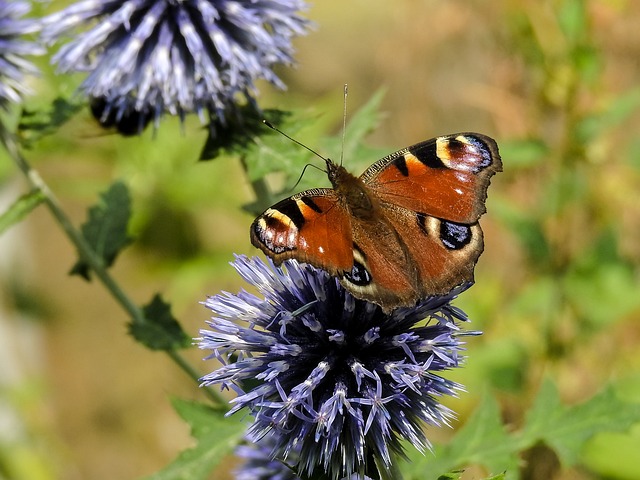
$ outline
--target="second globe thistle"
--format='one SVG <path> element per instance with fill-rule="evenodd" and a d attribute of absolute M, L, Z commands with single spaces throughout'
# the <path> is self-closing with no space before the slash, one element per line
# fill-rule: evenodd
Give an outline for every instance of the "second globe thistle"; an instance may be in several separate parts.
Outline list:
<path fill-rule="evenodd" d="M 29 55 L 41 55 L 45 50 L 35 42 L 25 39 L 24 36 L 35 32 L 39 29 L 39 24 L 35 19 L 21 18 L 31 10 L 30 2 L 0 0 L 0 109 L 7 110 L 10 104 L 19 104 L 22 100 L 22 95 L 29 92 L 25 78 L 28 75 L 38 74 L 37 68 L 24 58 Z"/>
<path fill-rule="evenodd" d="M 52 57 L 61 72 L 88 72 L 80 88 L 94 102 L 103 102 L 102 121 L 110 118 L 117 123 L 131 115 L 153 118 L 156 122 L 163 113 L 181 116 L 193 112 L 203 116 L 206 111 L 219 122 L 235 108 L 239 93 L 251 101 L 255 91 L 255 81 L 264 79 L 280 87 L 285 87 L 273 71 L 275 65 L 292 63 L 292 37 L 305 33 L 309 23 L 296 13 L 307 6 L 300 0 L 259 1 L 253 0 L 134 0 L 122 1 L 82 0 L 43 19 L 42 38 L 50 44 L 64 35 L 72 38 Z"/>
<path fill-rule="evenodd" d="M 212 356 L 222 362 L 223 366 L 202 378 L 204 385 L 218 384 L 235 390 L 238 394 L 230 414 L 246 407 L 256 417 L 249 430 L 249 438 L 255 442 L 270 435 L 271 456 L 294 466 L 299 473 L 310 476 L 322 472 L 334 479 L 348 477 L 354 473 L 379 478 L 376 470 L 392 470 L 394 453 L 402 453 L 401 440 L 405 439 L 422 451 L 429 445 L 423 430 L 425 424 L 447 424 L 453 413 L 439 403 L 438 396 L 455 395 L 461 386 L 440 376 L 438 372 L 459 366 L 463 344 L 460 338 L 466 334 L 459 329 L 458 322 L 467 320 L 464 314 L 449 302 L 469 285 L 461 287 L 447 296 L 427 299 L 410 308 L 400 308 L 386 315 L 379 306 L 353 298 L 338 282 L 323 271 L 294 261 L 286 261 L 281 268 L 265 264 L 261 260 L 238 257 L 234 265 L 243 278 L 256 287 L 264 298 L 244 292 L 210 297 L 204 304 L 214 312 L 209 329 L 200 331 L 199 348 L 212 350 Z M 259 380 L 261 384 L 245 391 L 244 383 L 249 380 Z"/>

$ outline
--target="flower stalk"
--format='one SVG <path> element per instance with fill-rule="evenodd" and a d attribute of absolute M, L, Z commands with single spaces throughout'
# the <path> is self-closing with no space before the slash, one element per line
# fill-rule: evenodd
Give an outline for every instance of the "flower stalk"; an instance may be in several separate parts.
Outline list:
<path fill-rule="evenodd" d="M 105 267 L 103 260 L 97 255 L 82 235 L 73 225 L 55 195 L 40 175 L 38 171 L 32 168 L 20 152 L 14 139 L 4 128 L 0 128 L 0 139 L 8 153 L 18 168 L 24 175 L 32 187 L 42 192 L 45 204 L 67 237 L 76 248 L 82 259 L 89 265 L 100 281 L 111 295 L 130 317 L 133 323 L 146 323 L 142 309 L 135 304 L 126 294 Z M 200 374 L 176 350 L 163 350 L 187 375 L 195 381 L 199 380 Z M 203 391 L 214 403 L 223 403 L 221 396 L 212 389 L 208 388 Z"/>

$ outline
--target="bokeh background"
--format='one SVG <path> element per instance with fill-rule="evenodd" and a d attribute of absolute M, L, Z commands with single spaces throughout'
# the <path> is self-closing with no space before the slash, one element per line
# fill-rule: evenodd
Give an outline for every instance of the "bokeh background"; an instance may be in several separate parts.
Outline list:
<path fill-rule="evenodd" d="M 298 68 L 278 71 L 290 89 L 283 93 L 261 84 L 260 106 L 311 112 L 329 133 L 340 132 L 343 106 L 342 85 L 349 84 L 348 110 L 352 113 L 383 88 L 382 119 L 369 144 L 390 151 L 440 134 L 474 130 L 495 137 L 501 147 L 505 172 L 494 177 L 483 221 L 487 247 L 476 269 L 476 285 L 456 302 L 486 334 L 468 341 L 468 366 L 450 375 L 467 386 L 467 393 L 446 403 L 460 414 L 456 429 L 470 417 L 484 392 L 499 397 L 506 425 L 517 428 L 545 377 L 554 380 L 567 404 L 581 402 L 611 383 L 627 399 L 640 399 L 640 294 L 638 290 L 640 244 L 640 2 L 620 0 L 394 0 L 322 0 L 312 4 L 307 16 L 315 22 L 314 32 L 296 41 Z M 42 205 L 25 221 L 0 238 L 0 463 L 21 466 L 6 478 L 124 479 L 141 477 L 157 471 L 192 443 L 187 428 L 170 406 L 172 396 L 206 401 L 198 387 L 161 353 L 148 352 L 126 335 L 127 316 L 99 285 L 68 276 L 77 254 Z M 237 291 L 242 285 L 229 264 L 234 253 L 258 254 L 249 243 L 248 228 L 253 218 L 241 208 L 255 199 L 238 158 L 223 157 L 207 162 L 197 162 L 207 132 L 191 117 L 182 128 L 176 119 L 165 118 L 157 132 L 147 131 L 139 138 L 126 138 L 101 130 L 86 108 L 54 135 L 25 152 L 79 226 L 86 218 L 85 210 L 114 179 L 124 179 L 132 190 L 134 215 L 130 231 L 138 240 L 122 253 L 111 273 L 140 305 L 160 291 L 187 332 L 196 337 L 208 314 L 198 302 L 220 290 Z M 640 427 L 631 425 L 628 433 L 597 437 L 589 443 L 578 467 L 555 471 L 553 454 L 541 447 L 534 452 L 551 469 L 548 477 L 523 468 L 523 478 L 640 478 L 628 453 L 640 451 Z M 27 100 L 27 108 L 42 108 L 60 93 L 73 92 L 81 77 L 57 77 L 43 58 L 43 76 L 32 83 L 37 95 Z M 26 188 L 24 182 L 0 151 L 0 204 L 7 205 Z M 184 354 L 204 373 L 211 368 L 195 348 Z M 443 443 L 455 430 L 431 429 L 430 438 Z M 227 479 L 232 457 L 210 478 Z M 377 158 L 356 165 L 346 158 L 344 164 L 357 174 Z M 56 11 L 69 2 L 53 1 L 35 13 Z M 327 183 L 309 169 L 304 181 Z M 470 479 L 489 473 L 478 469 L 467 472 Z"/>

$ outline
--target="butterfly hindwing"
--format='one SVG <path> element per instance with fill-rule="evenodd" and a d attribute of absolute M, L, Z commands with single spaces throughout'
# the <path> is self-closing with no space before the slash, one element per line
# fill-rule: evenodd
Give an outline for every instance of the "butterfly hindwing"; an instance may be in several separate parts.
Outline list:
<path fill-rule="evenodd" d="M 403 232 L 403 242 L 417 269 L 418 285 L 416 289 L 418 295 L 413 296 L 416 300 L 434 294 L 440 295 L 448 293 L 455 287 L 463 283 L 474 282 L 473 274 L 475 265 L 483 249 L 483 234 L 480 226 L 477 222 L 470 225 L 452 222 L 434 217 L 423 213 L 406 210 L 399 212 L 400 208 L 396 208 L 397 213 L 388 217 L 396 229 Z"/>
<path fill-rule="evenodd" d="M 474 267 L 483 249 L 483 234 L 478 222 L 471 225 L 455 223 L 405 209 L 396 205 L 389 205 L 381 208 L 389 210 L 381 212 L 381 217 L 386 220 L 377 224 L 375 237 L 369 233 L 366 224 L 353 222 L 355 253 L 354 270 L 360 281 L 353 281 L 351 274 L 344 275 L 340 278 L 343 285 L 359 298 L 365 298 L 383 306 L 385 310 L 413 304 L 420 299 L 433 295 L 443 295 L 462 283 L 473 282 Z"/>

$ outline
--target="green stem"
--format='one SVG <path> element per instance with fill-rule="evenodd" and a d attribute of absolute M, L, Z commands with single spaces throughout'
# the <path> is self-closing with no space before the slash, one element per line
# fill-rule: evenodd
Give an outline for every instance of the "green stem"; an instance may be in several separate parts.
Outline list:
<path fill-rule="evenodd" d="M 38 172 L 31 167 L 19 151 L 15 141 L 7 131 L 0 127 L 0 138 L 10 156 L 32 186 L 42 192 L 45 203 L 69 239 L 74 244 L 83 260 L 92 268 L 98 278 L 115 299 L 129 315 L 133 323 L 142 323 L 146 322 L 143 312 L 124 292 L 106 269 L 103 261 L 86 241 L 82 234 L 74 227 L 55 196 Z M 198 383 L 200 376 L 197 371 L 175 350 L 165 350 L 168 356 L 185 372 Z M 204 392 L 214 403 L 227 403 L 217 392 L 205 386 Z"/>

